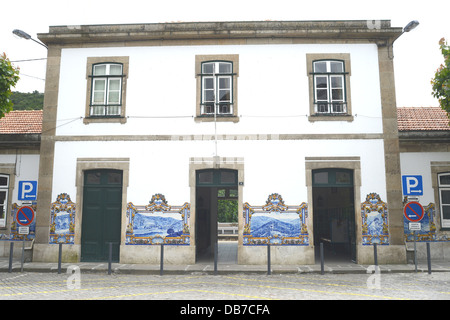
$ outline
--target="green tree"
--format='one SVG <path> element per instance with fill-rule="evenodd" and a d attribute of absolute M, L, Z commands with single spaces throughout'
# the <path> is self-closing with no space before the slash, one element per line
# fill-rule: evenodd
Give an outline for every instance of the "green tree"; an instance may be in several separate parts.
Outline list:
<path fill-rule="evenodd" d="M 439 42 L 441 51 L 444 58 L 444 63 L 437 70 L 434 77 L 431 82 L 432 86 L 432 93 L 434 97 L 439 99 L 439 103 L 441 108 L 446 111 L 449 116 L 450 112 L 450 46 L 448 46 L 446 41 L 443 37 Z"/>
<path fill-rule="evenodd" d="M 0 57 L 0 118 L 13 109 L 13 102 L 9 99 L 12 93 L 11 88 L 15 86 L 19 79 L 19 68 L 15 68 L 11 63 L 4 52 Z"/>

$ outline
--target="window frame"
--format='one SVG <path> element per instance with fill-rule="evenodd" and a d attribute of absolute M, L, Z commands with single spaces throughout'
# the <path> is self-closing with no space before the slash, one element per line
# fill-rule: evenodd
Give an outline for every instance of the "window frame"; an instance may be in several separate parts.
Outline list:
<path fill-rule="evenodd" d="M 444 219 L 444 212 L 443 208 L 446 207 L 450 208 L 450 202 L 448 203 L 443 203 L 443 191 L 445 191 L 450 192 L 450 184 L 445 184 L 441 183 L 441 179 L 439 179 L 443 176 L 449 176 L 450 178 L 450 172 L 437 173 L 438 198 L 439 196 L 439 206 L 440 212 L 441 226 L 444 230 L 450 228 L 450 218 L 448 219 Z"/>
<path fill-rule="evenodd" d="M 2 174 L 4 173 L 0 174 L 0 178 L 4 178 L 8 179 L 6 185 L 0 185 L 0 193 L 5 193 L 4 202 L 3 204 L 0 204 L 1 207 L 3 207 L 0 213 L 0 228 L 5 228 L 6 226 L 6 222 L 8 210 L 9 196 L 10 180 L 10 176 L 7 174 Z"/>
<path fill-rule="evenodd" d="M 352 115 L 351 106 L 350 83 L 351 70 L 350 59 L 350 54 L 346 53 L 332 54 L 306 54 L 307 68 L 307 75 L 309 79 L 310 107 L 310 114 L 308 118 L 309 121 L 353 121 L 354 119 Z M 338 62 L 342 64 L 342 71 L 338 72 L 330 70 L 332 62 Z M 315 70 L 316 64 L 326 62 L 326 72 L 319 72 Z M 326 90 L 327 97 L 326 102 L 318 103 L 320 101 L 326 101 L 323 99 L 318 99 L 318 90 Z M 333 99 L 333 89 L 342 90 L 342 99 Z M 319 78 L 326 78 L 326 87 L 319 89 L 317 83 Z M 341 87 L 333 87 L 333 78 L 337 78 L 341 79 Z M 339 106 L 340 110 L 333 111 L 334 106 Z M 322 111 L 318 109 L 326 105 L 326 108 Z"/>
<path fill-rule="evenodd" d="M 88 57 L 86 74 L 87 84 L 86 107 L 84 122 L 85 124 L 94 123 L 101 123 L 105 122 L 116 123 L 126 123 L 126 91 L 129 66 L 129 57 Z M 105 85 L 103 90 L 103 103 L 94 103 L 95 87 L 95 82 L 104 81 Z M 110 103 L 111 95 L 111 83 L 119 78 L 120 80 L 118 94 L 119 96 L 118 103 Z M 106 64 L 106 71 L 104 75 L 95 75 L 95 68 Z M 114 65 L 121 65 L 121 74 L 110 74 L 110 68 Z M 98 114 L 93 111 L 97 107 L 104 107 L 103 112 Z M 117 107 L 117 112 L 112 112 L 110 111 Z"/>
<path fill-rule="evenodd" d="M 196 55 L 195 67 L 197 82 L 197 93 L 196 114 L 195 121 L 226 121 L 239 122 L 237 110 L 237 79 L 239 75 L 239 56 L 232 54 L 230 55 Z M 231 72 L 216 72 L 222 63 L 231 65 Z M 229 91 L 230 97 L 225 102 L 221 101 L 219 91 L 224 90 Z M 220 85 L 221 79 L 228 79 L 229 88 L 221 89 Z M 214 101 L 210 100 L 205 100 L 206 96 L 206 90 L 213 91 Z M 213 64 L 213 73 L 208 73 L 204 72 L 204 67 L 208 64 Z M 212 88 L 206 88 L 206 81 L 212 78 Z M 229 112 L 223 111 L 223 105 L 229 105 Z M 208 111 L 206 110 L 207 106 L 213 104 L 213 107 L 209 107 Z"/>

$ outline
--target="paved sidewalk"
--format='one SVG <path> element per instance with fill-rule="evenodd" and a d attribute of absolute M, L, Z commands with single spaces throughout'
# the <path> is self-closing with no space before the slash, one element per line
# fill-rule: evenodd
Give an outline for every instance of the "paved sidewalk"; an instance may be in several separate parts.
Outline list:
<path fill-rule="evenodd" d="M 235 274 L 239 273 L 250 274 L 268 274 L 268 265 L 241 265 L 237 264 L 237 246 L 234 242 L 219 242 L 219 254 L 217 268 L 215 273 L 213 262 L 199 263 L 191 265 L 176 265 L 164 264 L 162 274 Z M 131 264 L 111 263 L 111 273 L 122 274 L 138 274 L 157 275 L 161 274 L 161 269 L 160 264 Z M 375 273 L 374 266 L 364 265 L 360 265 L 346 262 L 342 263 L 332 262 L 325 260 L 324 269 L 324 273 L 330 274 L 347 273 Z M 23 270 L 25 272 L 58 272 L 58 263 L 27 262 L 22 265 L 20 258 L 14 258 L 12 266 L 12 272 L 19 272 Z M 272 274 L 293 274 L 322 273 L 320 261 L 314 265 L 276 265 L 272 264 L 270 270 Z M 61 263 L 61 273 L 65 273 L 75 266 L 79 267 L 81 272 L 98 273 L 109 273 L 109 263 L 91 263 L 79 262 L 77 263 Z M 396 264 L 394 265 L 379 265 L 381 273 L 402 273 L 415 272 L 415 264 Z M 431 266 L 431 272 L 450 272 L 450 261 L 432 261 Z M 9 272 L 9 257 L 0 257 L 0 272 Z M 417 272 L 428 272 L 428 268 L 427 261 L 418 261 Z"/>
<path fill-rule="evenodd" d="M 185 265 L 163 265 L 163 274 L 215 274 L 214 263 L 201 263 L 203 264 Z M 161 274 L 161 269 L 160 265 L 140 264 L 129 264 L 111 263 L 111 272 L 121 274 Z M 268 265 L 244 265 L 219 263 L 217 266 L 217 274 L 234 274 L 238 273 L 253 274 L 268 274 Z M 58 272 L 58 263 L 27 262 L 22 265 L 21 260 L 14 259 L 12 266 L 12 272 L 19 272 L 23 270 L 25 272 Z M 325 263 L 324 268 L 324 273 L 338 274 L 339 273 L 374 273 L 374 267 L 370 266 L 354 264 L 341 264 L 335 263 L 329 264 Z M 321 264 L 313 265 L 271 265 L 271 274 L 286 274 L 321 273 Z M 75 266 L 79 267 L 81 272 L 96 273 L 108 273 L 109 267 L 109 263 L 61 263 L 61 272 L 65 273 Z M 402 273 L 415 272 L 415 264 L 399 264 L 397 265 L 379 265 L 381 273 Z M 431 265 L 431 272 L 450 272 L 450 262 L 444 261 L 433 261 Z M 9 272 L 9 262 L 8 258 L 0 258 L 0 272 Z M 428 272 L 427 261 L 419 262 L 417 268 L 417 272 Z"/>

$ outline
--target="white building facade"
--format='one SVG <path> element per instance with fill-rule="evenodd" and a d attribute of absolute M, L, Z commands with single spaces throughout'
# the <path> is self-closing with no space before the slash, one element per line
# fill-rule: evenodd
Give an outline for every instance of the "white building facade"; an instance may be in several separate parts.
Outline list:
<path fill-rule="evenodd" d="M 377 242 L 380 263 L 406 262 L 404 242 L 400 166 L 392 54 L 392 44 L 403 31 L 384 20 L 377 29 L 363 21 L 307 22 L 270 22 L 194 23 L 50 27 L 49 33 L 38 35 L 49 47 L 40 166 L 36 234 L 33 261 L 55 261 L 58 252 L 57 243 L 64 243 L 64 261 L 105 261 L 111 242 L 114 260 L 124 263 L 153 263 L 158 261 L 161 242 L 166 245 L 165 257 L 169 263 L 191 264 L 211 254 L 217 237 L 217 208 L 221 199 L 233 200 L 237 206 L 238 242 L 238 262 L 242 264 L 265 264 L 266 244 L 273 244 L 272 263 L 313 264 L 320 242 L 333 254 L 361 263 L 373 262 L 373 244 Z"/>

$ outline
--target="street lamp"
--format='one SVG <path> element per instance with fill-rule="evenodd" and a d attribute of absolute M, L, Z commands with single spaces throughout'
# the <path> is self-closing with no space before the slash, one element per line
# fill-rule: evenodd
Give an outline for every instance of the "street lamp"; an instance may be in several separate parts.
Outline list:
<path fill-rule="evenodd" d="M 416 20 L 414 20 L 410 22 L 404 27 L 403 32 L 409 32 L 414 29 L 419 25 L 419 22 Z"/>
<path fill-rule="evenodd" d="M 24 39 L 29 40 L 31 40 L 30 39 L 39 44 L 43 46 L 47 49 L 49 48 L 44 44 L 41 42 L 34 39 L 27 33 L 23 31 L 18 29 L 14 29 L 12 33 Z"/>

